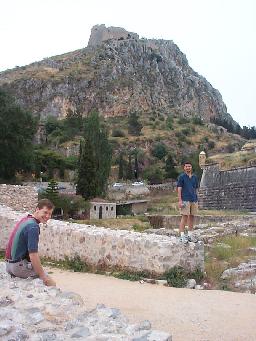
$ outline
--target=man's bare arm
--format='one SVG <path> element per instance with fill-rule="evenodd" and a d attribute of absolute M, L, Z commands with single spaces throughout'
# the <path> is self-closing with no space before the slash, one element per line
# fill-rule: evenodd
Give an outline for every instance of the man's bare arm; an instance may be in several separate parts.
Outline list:
<path fill-rule="evenodd" d="M 39 278 L 43 280 L 44 284 L 48 286 L 56 286 L 56 284 L 51 277 L 46 274 L 41 264 L 40 258 L 37 252 L 32 252 L 34 253 L 29 253 L 29 255 L 34 271 L 38 274 Z"/>
<path fill-rule="evenodd" d="M 182 191 L 182 187 L 178 187 L 178 196 L 179 208 L 182 208 L 182 199 L 181 195 Z"/>

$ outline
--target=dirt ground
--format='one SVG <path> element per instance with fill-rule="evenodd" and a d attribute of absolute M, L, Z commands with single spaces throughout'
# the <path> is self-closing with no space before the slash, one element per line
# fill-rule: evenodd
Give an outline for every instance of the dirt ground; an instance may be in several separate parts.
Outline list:
<path fill-rule="evenodd" d="M 173 288 L 149 284 L 122 280 L 107 276 L 84 273 L 77 273 L 55 269 L 48 269 L 52 276 L 57 282 L 57 286 L 64 290 L 76 292 L 81 295 L 84 300 L 86 309 L 93 309 L 98 303 L 105 304 L 106 306 L 118 308 L 128 317 L 131 323 L 147 319 L 151 322 L 154 329 L 162 330 L 171 333 L 174 341 L 252 341 L 256 340 L 255 318 L 256 310 L 256 295 L 212 290 L 197 290 Z"/>

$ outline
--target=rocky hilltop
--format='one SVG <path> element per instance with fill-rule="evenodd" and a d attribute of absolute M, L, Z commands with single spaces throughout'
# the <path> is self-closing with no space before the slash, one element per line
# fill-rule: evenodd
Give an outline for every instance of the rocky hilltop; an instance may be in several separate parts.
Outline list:
<path fill-rule="evenodd" d="M 90 39 L 87 47 L 76 51 L 53 57 L 25 66 L 5 71 L 0 73 L 0 86 L 13 94 L 21 106 L 29 110 L 43 119 L 50 115 L 61 119 L 70 113 L 78 113 L 86 116 L 90 111 L 97 109 L 104 117 L 125 116 L 133 110 L 144 114 L 161 113 L 174 114 L 184 116 L 199 116 L 206 122 L 215 117 L 234 122 L 229 114 L 218 90 L 214 89 L 209 82 L 190 67 L 186 57 L 172 40 L 140 39 L 136 33 L 128 32 L 121 28 L 107 27 L 103 25 L 97 25 L 92 28 Z"/>

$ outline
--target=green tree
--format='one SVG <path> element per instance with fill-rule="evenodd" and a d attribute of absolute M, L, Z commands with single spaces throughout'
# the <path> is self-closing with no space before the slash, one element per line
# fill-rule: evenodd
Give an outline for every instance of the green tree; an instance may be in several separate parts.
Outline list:
<path fill-rule="evenodd" d="M 59 194 L 58 187 L 58 183 L 53 179 L 51 179 L 48 184 L 48 186 L 45 193 L 45 197 L 49 199 L 57 208 L 58 205 Z"/>
<path fill-rule="evenodd" d="M 175 163 L 171 154 L 169 154 L 166 159 L 165 164 L 166 179 L 167 178 L 176 179 L 178 175 L 178 173 L 174 166 L 175 166 Z"/>
<path fill-rule="evenodd" d="M 136 149 L 134 155 L 135 159 L 134 164 L 134 174 L 136 181 L 139 177 L 139 172 L 138 157 L 138 152 Z"/>
<path fill-rule="evenodd" d="M 97 173 L 96 160 L 95 153 L 91 141 L 85 140 L 80 146 L 81 150 L 81 154 L 79 157 L 78 180 L 77 182 L 76 193 L 81 195 L 87 200 L 92 198 L 98 195 Z"/>
<path fill-rule="evenodd" d="M 132 156 L 130 152 L 128 158 L 128 163 L 127 168 L 126 177 L 128 180 L 132 180 L 133 179 L 133 175 L 132 162 Z"/>
<path fill-rule="evenodd" d="M 30 170 L 33 153 L 33 146 L 32 142 L 36 129 L 36 122 L 31 114 L 21 109 L 15 102 L 13 98 L 4 91 L 0 89 L 0 164 L 0 179 L 10 181 L 14 180 L 16 172 Z"/>
<path fill-rule="evenodd" d="M 144 179 L 147 179 L 150 184 L 158 184 L 162 183 L 164 177 L 164 173 L 162 169 L 157 165 L 153 165 L 144 169 L 143 175 Z"/>
<path fill-rule="evenodd" d="M 108 132 L 105 125 L 100 120 L 99 114 L 96 112 L 92 112 L 85 121 L 84 130 L 84 142 L 82 145 L 82 152 L 79 158 L 80 160 L 78 174 L 78 194 L 81 194 L 85 199 L 97 196 L 104 196 L 106 192 L 108 178 L 110 173 L 112 153 L 111 147 L 108 138 Z M 86 174 L 86 168 L 90 172 Z M 80 186 L 81 182 L 85 185 Z M 87 179 L 83 179 L 83 177 L 87 177 Z M 88 185 L 88 191 L 86 188 Z M 92 189 L 94 186 L 94 192 Z"/>
<path fill-rule="evenodd" d="M 161 160 L 162 159 L 166 156 L 167 152 L 167 148 L 165 144 L 160 142 L 159 142 L 155 144 L 154 145 L 152 149 L 152 155 L 157 158 Z"/>
<path fill-rule="evenodd" d="M 124 177 L 124 165 L 123 152 L 121 152 L 119 156 L 118 165 L 119 166 L 118 179 L 123 179 Z"/>
<path fill-rule="evenodd" d="M 128 123 L 128 133 L 131 135 L 135 136 L 139 136 L 143 127 L 140 121 L 139 120 L 138 114 L 134 112 L 133 112 L 129 114 Z"/>

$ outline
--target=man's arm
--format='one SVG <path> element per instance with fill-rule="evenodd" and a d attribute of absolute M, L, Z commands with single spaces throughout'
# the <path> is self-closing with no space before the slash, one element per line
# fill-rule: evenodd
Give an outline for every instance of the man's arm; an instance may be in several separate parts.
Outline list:
<path fill-rule="evenodd" d="M 182 208 L 182 204 L 183 204 L 181 195 L 182 191 L 182 187 L 178 187 L 178 202 L 179 208 Z"/>
<path fill-rule="evenodd" d="M 39 278 L 43 280 L 44 284 L 48 286 L 56 286 L 56 284 L 54 280 L 49 276 L 46 274 L 41 264 L 40 258 L 38 254 L 38 252 L 30 252 L 29 255 L 34 271 L 38 274 Z"/>

